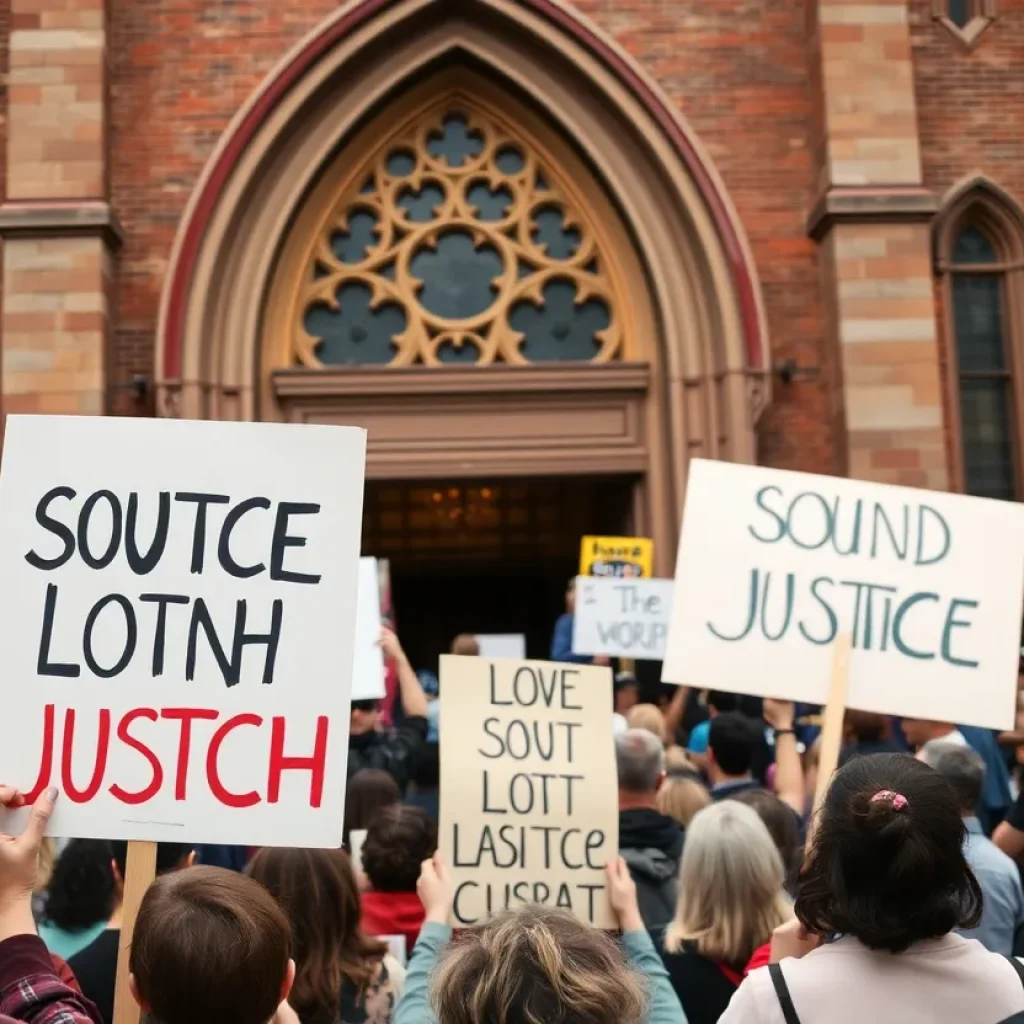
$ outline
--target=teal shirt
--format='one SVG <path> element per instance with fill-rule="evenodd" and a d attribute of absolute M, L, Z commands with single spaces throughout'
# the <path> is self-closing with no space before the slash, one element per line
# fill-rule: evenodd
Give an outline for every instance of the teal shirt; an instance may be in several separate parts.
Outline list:
<path fill-rule="evenodd" d="M 68 931 L 45 921 L 40 923 L 37 928 L 38 934 L 45 944 L 50 953 L 59 957 L 63 960 L 67 960 L 91 944 L 106 929 L 107 921 L 103 920 L 88 928 L 77 931 Z"/>
<path fill-rule="evenodd" d="M 436 1024 L 436 1019 L 430 1009 L 428 999 L 428 982 L 440 952 L 450 939 L 452 931 L 448 926 L 428 922 L 423 926 L 408 966 L 404 992 L 393 1019 L 393 1024 Z M 623 933 L 621 942 L 634 967 L 646 976 L 650 984 L 650 1005 L 645 1024 L 687 1024 L 686 1018 L 661 959 L 646 931 Z"/>

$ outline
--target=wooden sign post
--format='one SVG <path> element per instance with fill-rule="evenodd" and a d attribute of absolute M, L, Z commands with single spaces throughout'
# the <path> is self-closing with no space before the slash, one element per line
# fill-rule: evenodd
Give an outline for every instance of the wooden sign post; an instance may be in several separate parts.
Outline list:
<path fill-rule="evenodd" d="M 824 709 L 817 781 L 813 806 L 815 813 L 819 810 L 833 775 L 837 767 L 841 745 L 848 687 L 849 665 L 851 654 L 851 638 L 849 634 L 839 634 L 833 645 L 833 655 L 828 699 Z"/>
<path fill-rule="evenodd" d="M 122 915 L 117 966 L 113 1024 L 139 1024 L 141 1010 L 129 990 L 129 958 L 136 920 L 143 897 L 155 877 L 157 858 L 157 843 L 131 840 L 128 844 L 122 908 Z"/>

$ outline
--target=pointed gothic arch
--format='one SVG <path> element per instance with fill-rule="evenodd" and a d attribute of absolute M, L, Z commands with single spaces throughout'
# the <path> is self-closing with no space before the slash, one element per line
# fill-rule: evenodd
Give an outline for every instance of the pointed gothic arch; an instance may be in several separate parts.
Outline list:
<path fill-rule="evenodd" d="M 234 119 L 207 166 L 185 212 L 164 291 L 157 341 L 157 376 L 162 414 L 214 418 L 308 419 L 335 416 L 371 422 L 370 474 L 400 476 L 457 466 L 470 475 L 499 460 L 505 472 L 580 472 L 579 467 L 646 474 L 650 490 L 637 526 L 656 534 L 668 561 L 681 509 L 688 459 L 695 455 L 754 461 L 756 421 L 768 398 L 770 356 L 756 271 L 743 231 L 722 183 L 682 118 L 629 55 L 559 0 L 352 0 L 288 55 Z M 323 182 L 366 126 L 420 83 L 457 68 L 479 73 L 576 153 L 576 159 L 610 206 L 636 269 L 635 323 L 646 344 L 612 363 L 585 365 L 320 369 L 269 363 L 267 336 L 283 254 Z M 505 451 L 501 434 L 478 441 L 480 460 L 443 430 L 431 453 L 389 442 L 380 419 L 389 405 L 404 404 L 426 417 L 437 395 L 475 397 L 464 406 L 467 416 L 488 416 L 496 405 L 550 420 L 541 441 Z M 559 414 L 575 410 L 579 437 L 565 440 L 573 425 L 554 425 Z"/>
<path fill-rule="evenodd" d="M 948 418 L 950 424 L 953 479 L 959 491 L 1002 499 L 1024 500 L 1024 210 L 1011 194 L 983 174 L 974 174 L 957 183 L 946 196 L 935 223 L 935 251 L 945 348 Z"/>

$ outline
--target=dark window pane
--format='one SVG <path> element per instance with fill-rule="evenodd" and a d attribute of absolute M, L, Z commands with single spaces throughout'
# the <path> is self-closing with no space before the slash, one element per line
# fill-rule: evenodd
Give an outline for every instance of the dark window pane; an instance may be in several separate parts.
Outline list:
<path fill-rule="evenodd" d="M 455 168 L 462 167 L 467 160 L 480 154 L 483 149 L 483 139 L 478 131 L 469 127 L 465 116 L 453 114 L 445 118 L 440 130 L 433 133 L 427 143 L 428 152 L 435 159 L 444 159 L 448 166 Z"/>
<path fill-rule="evenodd" d="M 543 303 L 539 308 L 527 300 L 516 304 L 510 312 L 509 322 L 513 329 L 525 335 L 520 351 L 531 362 L 590 360 L 600 351 L 600 342 L 595 335 L 609 326 L 611 319 L 607 305 L 601 299 L 589 299 L 581 304 L 576 303 L 577 286 L 571 281 L 556 280 L 547 282 L 543 289 Z"/>
<path fill-rule="evenodd" d="M 1014 499 L 1016 495 L 1011 422 L 1010 385 L 1007 380 L 965 379 L 960 381 L 960 400 L 966 491 L 971 494 L 1001 499 Z"/>
<path fill-rule="evenodd" d="M 988 237 L 975 228 L 967 228 L 959 236 L 954 247 L 952 258 L 953 264 L 963 264 L 972 265 L 994 263 L 998 261 L 994 245 Z"/>
<path fill-rule="evenodd" d="M 359 210 L 350 214 L 348 218 L 347 230 L 336 231 L 331 238 L 331 248 L 338 260 L 347 264 L 356 264 L 363 261 L 372 247 L 377 241 L 377 232 L 378 218 L 376 214 L 365 210 Z"/>
<path fill-rule="evenodd" d="M 1002 277 L 998 274 L 953 274 L 952 283 L 954 325 L 959 366 L 960 372 L 979 371 L 1001 371 L 1007 367 L 1003 339 L 1002 308 Z"/>
<path fill-rule="evenodd" d="M 972 0 L 947 0 L 948 17 L 953 23 L 962 28 L 966 26 L 971 19 L 972 15 L 971 10 Z"/>
<path fill-rule="evenodd" d="M 423 283 L 419 296 L 420 304 L 435 315 L 454 320 L 469 318 L 484 312 L 494 301 L 496 290 L 492 283 L 502 272 L 503 264 L 498 252 L 487 243 L 477 247 L 471 235 L 463 231 L 452 231 L 441 236 L 435 249 L 420 248 L 409 261 L 412 275 Z"/>
<path fill-rule="evenodd" d="M 383 304 L 375 309 L 371 309 L 371 291 L 362 283 L 344 285 L 337 293 L 339 309 L 333 310 L 319 304 L 311 307 L 305 316 L 305 329 L 311 335 L 322 340 L 315 351 L 318 357 L 325 365 L 385 364 L 393 358 L 395 350 L 391 340 L 406 328 L 406 316 L 401 308 L 392 304 Z"/>
<path fill-rule="evenodd" d="M 504 185 L 493 189 L 484 181 L 473 183 L 467 194 L 468 201 L 476 209 L 478 219 L 485 222 L 496 222 L 504 220 L 513 201 L 513 195 Z"/>
<path fill-rule="evenodd" d="M 556 260 L 568 260 L 578 251 L 580 243 L 580 234 L 576 228 L 565 226 L 565 215 L 561 209 L 554 207 L 543 207 L 534 214 L 534 229 L 533 236 L 535 243 L 542 247 L 549 258 Z"/>
<path fill-rule="evenodd" d="M 394 177 L 405 177 L 412 173 L 416 166 L 416 158 L 414 154 L 410 152 L 402 150 L 396 150 L 389 155 L 386 162 L 386 170 L 388 174 Z"/>
<path fill-rule="evenodd" d="M 425 223 L 434 219 L 439 209 L 443 206 L 445 199 L 445 194 L 443 189 L 439 184 L 427 181 L 418 192 L 410 188 L 403 189 L 397 200 L 397 204 L 405 213 L 408 220 L 413 223 Z"/>
<path fill-rule="evenodd" d="M 497 154 L 495 160 L 495 164 L 502 173 L 509 175 L 516 175 L 522 172 L 525 167 L 525 160 L 521 152 L 516 148 L 512 146 L 505 146 Z"/>
<path fill-rule="evenodd" d="M 461 347 L 457 347 L 451 340 L 442 343 L 437 350 L 437 357 L 441 363 L 475 363 L 479 357 L 479 348 L 470 341 L 463 341 Z"/>

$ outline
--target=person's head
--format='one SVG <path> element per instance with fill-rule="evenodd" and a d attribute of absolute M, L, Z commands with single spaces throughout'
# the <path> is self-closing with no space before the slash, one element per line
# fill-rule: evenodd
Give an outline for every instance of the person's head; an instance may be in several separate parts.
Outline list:
<path fill-rule="evenodd" d="M 933 720 L 904 718 L 900 724 L 907 741 L 913 748 L 918 749 L 931 741 L 949 735 L 955 728 L 952 724 Z"/>
<path fill-rule="evenodd" d="M 632 728 L 615 737 L 615 741 L 620 810 L 642 807 L 655 807 L 658 791 L 664 779 L 665 771 L 665 759 L 664 746 L 658 738 L 645 729 Z"/>
<path fill-rule="evenodd" d="M 350 736 L 355 737 L 376 733 L 380 726 L 380 701 L 375 699 L 352 700 L 350 716 Z"/>
<path fill-rule="evenodd" d="M 665 770 L 670 774 L 688 774 L 699 778 L 700 770 L 696 763 L 691 759 L 686 750 L 677 744 L 671 744 L 665 748 Z"/>
<path fill-rule="evenodd" d="M 167 874 L 193 865 L 196 857 L 193 847 L 189 844 L 162 842 L 157 845 L 156 876 Z M 110 841 L 109 846 L 111 852 L 116 898 L 119 903 L 122 894 L 127 862 L 128 843 L 124 841 Z"/>
<path fill-rule="evenodd" d="M 643 729 L 655 736 L 664 744 L 666 737 L 666 731 L 664 715 L 660 708 L 653 704 L 643 703 L 632 706 L 626 715 L 627 721 L 631 729 Z"/>
<path fill-rule="evenodd" d="M 657 810 L 672 818 L 685 828 L 689 825 L 695 814 L 710 804 L 710 796 L 707 789 L 696 772 L 687 771 L 674 772 L 670 770 L 658 791 L 656 801 Z"/>
<path fill-rule="evenodd" d="M 384 809 L 371 821 L 362 850 L 362 868 L 373 889 L 379 892 L 415 892 L 422 863 L 433 855 L 437 848 L 437 825 L 421 808 L 399 804 Z"/>
<path fill-rule="evenodd" d="M 888 718 L 884 715 L 852 709 L 847 709 L 844 714 L 843 731 L 847 742 L 860 743 L 877 743 L 890 738 L 890 726 Z"/>
<path fill-rule="evenodd" d="M 641 978 L 630 968 L 618 944 L 606 934 L 583 924 L 565 910 L 529 905 L 517 910 L 500 912 L 481 925 L 467 930 L 445 950 L 431 979 L 430 1000 L 439 1024 L 526 1024 L 543 1021 L 557 1021 L 561 1024 L 629 1024 L 645 1019 L 647 1007 L 646 990 Z"/>
<path fill-rule="evenodd" d="M 66 931 L 74 932 L 84 930 L 109 919 L 117 902 L 117 891 L 112 863 L 113 857 L 110 843 L 102 840 L 72 839 L 58 858 L 49 883 L 44 915 L 46 921 Z"/>
<path fill-rule="evenodd" d="M 791 880 L 799 865 L 802 843 L 797 820 L 791 808 L 774 794 L 762 789 L 749 789 L 731 798 L 752 808 L 758 815 L 768 830 L 780 854 L 785 874 L 787 880 Z"/>
<path fill-rule="evenodd" d="M 614 681 L 614 712 L 625 716 L 639 701 L 639 685 L 635 675 L 631 672 L 623 671 L 616 674 Z"/>
<path fill-rule="evenodd" d="M 752 808 L 728 799 L 709 806 L 696 814 L 689 826 L 680 867 L 678 902 L 675 917 L 665 933 L 666 950 L 679 953 L 684 944 L 693 943 L 702 956 L 732 964 L 746 964 L 756 948 L 769 941 L 775 928 L 792 917 L 792 911 L 783 891 L 784 873 L 781 857 L 764 823 Z"/>
<path fill-rule="evenodd" d="M 706 701 L 709 712 L 712 717 L 718 714 L 735 711 L 739 710 L 739 695 L 722 691 L 709 691 Z"/>
<path fill-rule="evenodd" d="M 252 879 L 221 868 L 197 867 L 159 877 L 144 895 L 136 922 L 129 960 L 131 990 L 143 1012 L 160 1024 L 268 1024 L 289 992 L 294 974 L 290 922 L 268 891 Z"/>
<path fill-rule="evenodd" d="M 857 938 L 870 948 L 900 952 L 919 940 L 940 937 L 957 928 L 975 928 L 981 917 L 982 893 L 962 851 L 966 830 L 952 789 L 937 771 L 908 754 L 879 754 L 852 759 L 834 775 L 823 803 L 811 848 L 797 882 L 796 914 L 809 931 L 826 936 L 837 932 Z"/>
<path fill-rule="evenodd" d="M 477 638 L 471 634 L 458 634 L 452 642 L 450 653 L 454 655 L 463 656 L 471 656 L 476 657 L 480 655 L 480 647 Z"/>
<path fill-rule="evenodd" d="M 377 769 L 364 769 L 357 772 L 348 780 L 345 797 L 343 832 L 343 842 L 347 847 L 351 830 L 366 830 L 376 815 L 384 808 L 400 803 L 401 799 L 401 792 L 395 779 L 390 773 Z"/>
<path fill-rule="evenodd" d="M 947 781 L 953 792 L 962 816 L 971 817 L 975 815 L 981 800 L 985 777 L 985 763 L 983 758 L 970 747 L 957 744 L 940 742 L 931 744 L 924 753 L 923 760 Z"/>
<path fill-rule="evenodd" d="M 387 943 L 367 937 L 360 926 L 360 895 L 347 853 L 342 850 L 264 848 L 256 853 L 245 872 L 270 892 L 290 921 L 294 945 L 295 977 L 289 1000 L 301 1020 L 336 1020 L 342 986 L 346 983 L 358 988 L 372 980 L 377 964 L 387 951 Z"/>
<path fill-rule="evenodd" d="M 708 752 L 708 773 L 713 783 L 730 778 L 744 778 L 750 775 L 755 753 L 762 739 L 761 729 L 756 721 L 737 711 L 719 713 L 712 719 L 709 731 Z"/>
<path fill-rule="evenodd" d="M 575 604 L 576 577 L 571 577 L 568 582 L 565 594 L 565 605 L 566 611 L 570 614 L 574 614 Z"/>

